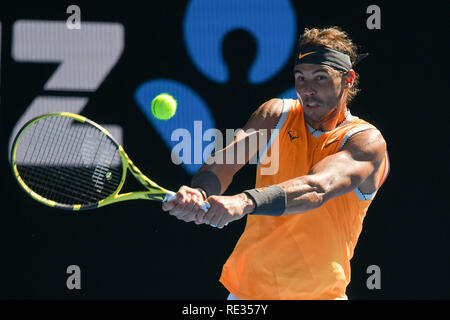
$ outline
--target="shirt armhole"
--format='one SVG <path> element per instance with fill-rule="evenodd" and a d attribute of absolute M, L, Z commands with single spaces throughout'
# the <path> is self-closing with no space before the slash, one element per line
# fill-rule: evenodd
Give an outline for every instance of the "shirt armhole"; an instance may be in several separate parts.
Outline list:
<path fill-rule="evenodd" d="M 291 106 L 285 101 L 287 99 L 282 99 L 283 106 L 281 115 L 278 121 L 271 134 L 269 141 L 258 159 L 257 164 L 258 167 L 262 158 L 263 159 L 269 149 L 277 137 L 287 118 Z"/>
<path fill-rule="evenodd" d="M 375 127 L 367 125 L 363 125 L 365 126 L 359 126 L 355 128 L 354 128 L 347 132 L 343 140 L 339 149 L 339 152 L 343 148 L 346 143 L 347 143 L 348 139 L 357 133 L 368 130 L 372 129 L 376 129 Z M 379 188 L 372 193 L 363 193 L 358 187 L 353 190 L 353 191 L 357 196 L 359 200 L 372 200 L 375 196 Z"/>

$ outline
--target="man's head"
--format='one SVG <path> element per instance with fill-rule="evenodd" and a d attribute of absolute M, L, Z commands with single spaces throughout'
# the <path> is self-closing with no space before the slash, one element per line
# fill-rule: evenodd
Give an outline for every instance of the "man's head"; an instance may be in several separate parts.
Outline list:
<path fill-rule="evenodd" d="M 342 107 L 347 105 L 356 95 L 359 90 L 357 88 L 358 76 L 351 67 L 357 58 L 356 47 L 345 32 L 336 27 L 321 29 L 306 29 L 299 39 L 298 50 L 294 70 L 295 86 L 297 93 L 303 104 L 306 116 L 315 121 L 320 121 L 339 111 Z"/>

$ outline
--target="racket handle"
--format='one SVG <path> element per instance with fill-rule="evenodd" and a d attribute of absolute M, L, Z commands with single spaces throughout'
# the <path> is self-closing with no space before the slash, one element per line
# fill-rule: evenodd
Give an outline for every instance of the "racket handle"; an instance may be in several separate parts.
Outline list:
<path fill-rule="evenodd" d="M 164 199 L 163 202 L 167 202 L 172 200 L 176 198 L 176 193 L 172 191 L 167 191 Z M 201 208 L 206 214 L 211 206 L 208 202 L 203 202 L 203 203 L 200 208 Z"/>
<path fill-rule="evenodd" d="M 167 202 L 172 200 L 176 198 L 176 193 L 172 191 L 170 191 L 168 190 L 165 195 L 165 199 L 164 197 L 163 202 Z"/>
<path fill-rule="evenodd" d="M 204 201 L 200 208 L 206 213 L 207 213 L 211 206 L 210 203 L 209 203 L 205 201 L 205 203 Z"/>

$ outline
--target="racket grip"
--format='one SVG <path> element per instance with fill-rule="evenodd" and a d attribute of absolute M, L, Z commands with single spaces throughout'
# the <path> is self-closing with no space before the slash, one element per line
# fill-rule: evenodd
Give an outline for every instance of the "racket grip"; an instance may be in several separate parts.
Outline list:
<path fill-rule="evenodd" d="M 165 195 L 165 197 L 163 201 L 163 202 L 167 202 L 172 200 L 176 198 L 176 193 L 172 191 L 167 191 Z"/>
<path fill-rule="evenodd" d="M 176 198 L 176 193 L 172 191 L 167 191 L 164 199 L 163 202 L 167 202 L 172 200 Z M 200 207 L 206 214 L 211 206 L 208 202 L 204 202 Z"/>
<path fill-rule="evenodd" d="M 211 206 L 208 202 L 205 201 L 201 206 L 200 208 L 201 208 L 206 214 Z"/>

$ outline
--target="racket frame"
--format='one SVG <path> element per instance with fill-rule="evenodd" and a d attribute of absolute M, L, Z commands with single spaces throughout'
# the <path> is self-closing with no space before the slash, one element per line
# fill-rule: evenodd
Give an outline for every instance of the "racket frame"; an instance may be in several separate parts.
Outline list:
<path fill-rule="evenodd" d="M 142 173 L 134 164 L 121 146 L 107 130 L 93 121 L 81 115 L 67 112 L 60 112 L 42 115 L 29 120 L 20 130 L 14 139 L 11 155 L 11 163 L 13 174 L 19 184 L 27 194 L 37 201 L 48 206 L 60 209 L 76 211 L 94 209 L 118 202 L 140 199 L 162 201 L 170 201 L 175 197 L 175 193 L 164 188 L 158 185 Z M 81 204 L 70 205 L 58 203 L 54 201 L 41 196 L 30 188 L 23 180 L 20 176 L 15 160 L 18 143 L 23 133 L 34 123 L 42 119 L 55 116 L 68 117 L 82 123 L 88 123 L 96 128 L 110 139 L 118 147 L 117 151 L 121 157 L 122 167 L 122 175 L 120 183 L 114 192 L 110 195 L 94 204 L 85 205 Z M 148 191 L 142 191 L 130 192 L 119 194 L 126 180 L 128 169 L 132 174 Z"/>

